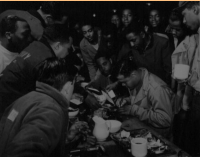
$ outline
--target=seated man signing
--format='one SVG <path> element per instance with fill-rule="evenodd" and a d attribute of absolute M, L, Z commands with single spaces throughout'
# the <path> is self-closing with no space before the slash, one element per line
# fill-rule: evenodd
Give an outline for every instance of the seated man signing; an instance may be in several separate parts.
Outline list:
<path fill-rule="evenodd" d="M 140 68 L 137 65 L 133 57 L 131 56 L 126 60 L 123 61 L 119 64 L 117 80 L 120 82 L 130 90 L 130 98 L 126 101 L 125 105 L 121 105 L 119 111 L 121 114 L 134 116 L 148 125 L 149 125 L 156 131 L 163 135 L 167 135 L 173 118 L 172 107 L 171 101 L 173 94 L 166 84 L 159 78 L 153 74 L 149 73 L 146 69 Z"/>

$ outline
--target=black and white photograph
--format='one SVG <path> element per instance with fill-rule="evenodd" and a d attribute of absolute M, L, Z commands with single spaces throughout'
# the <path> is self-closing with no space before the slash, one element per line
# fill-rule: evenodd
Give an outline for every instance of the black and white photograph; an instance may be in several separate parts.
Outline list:
<path fill-rule="evenodd" d="M 0 1 L 0 157 L 200 157 L 200 26 L 200 1 Z"/>

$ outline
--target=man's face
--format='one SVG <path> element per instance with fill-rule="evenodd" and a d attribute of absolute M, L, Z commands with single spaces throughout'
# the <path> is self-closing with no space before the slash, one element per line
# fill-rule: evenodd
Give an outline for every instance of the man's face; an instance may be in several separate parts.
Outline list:
<path fill-rule="evenodd" d="M 60 91 L 67 100 L 70 101 L 71 97 L 73 93 L 73 91 L 74 87 L 73 89 L 74 83 L 73 85 L 71 81 L 69 81 L 65 83 Z"/>
<path fill-rule="evenodd" d="M 157 27 L 159 25 L 160 21 L 160 16 L 158 11 L 156 10 L 152 10 L 149 15 L 149 21 L 152 27 Z"/>
<path fill-rule="evenodd" d="M 184 35 L 184 31 L 181 25 L 181 21 L 173 21 L 169 19 L 169 23 L 170 31 L 174 38 L 178 38 L 179 39 L 183 37 Z"/>
<path fill-rule="evenodd" d="M 136 88 L 138 86 L 139 82 L 137 76 L 138 75 L 135 75 L 131 74 L 130 76 L 126 77 L 125 76 L 120 74 L 120 76 L 119 74 L 117 78 L 118 80 L 118 81 L 122 83 L 122 85 L 127 87 L 128 89 L 132 90 Z"/>
<path fill-rule="evenodd" d="M 86 25 L 82 27 L 82 30 L 84 38 L 85 38 L 90 42 L 92 42 L 94 39 L 94 32 L 93 28 L 89 25 Z"/>
<path fill-rule="evenodd" d="M 134 33 L 130 33 L 126 35 L 126 38 L 129 42 L 132 48 L 138 49 L 139 48 L 142 46 L 144 41 L 143 40 L 142 36 L 141 35 L 137 35 Z"/>
<path fill-rule="evenodd" d="M 182 11 L 183 19 L 183 23 L 190 29 L 194 31 L 198 30 L 198 29 L 200 25 L 198 18 L 199 14 L 199 13 L 197 14 L 195 9 L 194 7 L 190 9 L 187 9 L 187 8 Z"/>
<path fill-rule="evenodd" d="M 9 42 L 11 42 L 14 47 L 15 47 L 16 51 L 20 52 L 21 51 L 29 45 L 32 41 L 33 40 L 31 35 L 31 31 L 29 26 L 27 22 L 21 21 L 17 21 L 16 25 L 16 29 L 17 28 L 15 32 L 11 34 L 11 38 Z"/>
<path fill-rule="evenodd" d="M 133 18 L 131 10 L 127 9 L 125 9 L 124 11 L 123 9 L 122 16 L 122 22 L 126 28 L 130 23 L 131 23 Z"/>
<path fill-rule="evenodd" d="M 111 63 L 108 59 L 104 57 L 99 57 L 101 58 L 97 59 L 98 66 L 100 71 L 101 71 L 101 73 L 107 76 L 110 74 L 111 68 Z"/>
<path fill-rule="evenodd" d="M 111 19 L 111 23 L 115 24 L 118 28 L 120 24 L 120 20 L 118 16 L 117 15 L 113 15 Z"/>
<path fill-rule="evenodd" d="M 55 22 L 54 18 L 49 14 L 46 14 L 44 20 L 47 26 L 50 26 L 54 24 Z"/>
<path fill-rule="evenodd" d="M 56 49 L 53 50 L 58 52 L 55 52 L 56 56 L 59 58 L 65 58 L 69 53 L 69 49 L 71 48 L 73 41 L 74 40 L 70 37 L 68 42 L 62 43 L 60 43 L 58 48 Z"/>

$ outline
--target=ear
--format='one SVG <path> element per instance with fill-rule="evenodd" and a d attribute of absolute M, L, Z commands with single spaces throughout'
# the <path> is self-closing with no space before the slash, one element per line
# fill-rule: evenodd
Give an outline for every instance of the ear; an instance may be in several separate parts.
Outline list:
<path fill-rule="evenodd" d="M 6 32 L 5 35 L 5 36 L 9 41 L 11 39 L 12 35 L 10 32 Z"/>
<path fill-rule="evenodd" d="M 109 60 L 112 65 L 112 59 L 110 58 Z"/>
<path fill-rule="evenodd" d="M 199 13 L 199 7 L 195 5 L 194 4 L 193 9 L 194 12 L 197 16 Z"/>
<path fill-rule="evenodd" d="M 64 86 L 63 87 L 60 92 L 61 92 L 68 101 L 70 101 L 71 98 L 73 93 L 74 86 L 75 85 L 71 83 L 73 82 L 66 82 Z"/>
<path fill-rule="evenodd" d="M 142 38 L 145 38 L 145 33 L 143 32 L 141 32 L 140 35 Z"/>
<path fill-rule="evenodd" d="M 136 75 L 136 71 L 133 71 L 130 75 L 131 77 L 135 77 Z"/>
<path fill-rule="evenodd" d="M 55 42 L 54 45 L 54 49 L 57 50 L 59 49 L 61 43 L 59 42 Z"/>

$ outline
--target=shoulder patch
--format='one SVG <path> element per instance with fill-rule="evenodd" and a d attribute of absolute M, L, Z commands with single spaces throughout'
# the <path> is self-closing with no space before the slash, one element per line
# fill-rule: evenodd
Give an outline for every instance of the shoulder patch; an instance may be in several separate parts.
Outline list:
<path fill-rule="evenodd" d="M 8 116 L 8 119 L 12 121 L 13 123 L 14 121 L 18 115 L 20 113 L 14 109 L 12 109 L 12 110 Z"/>

